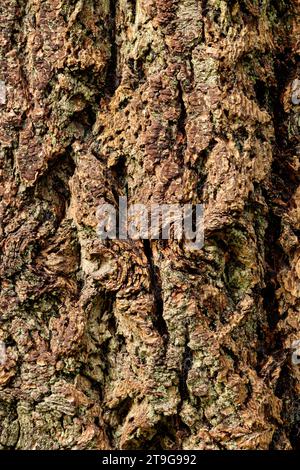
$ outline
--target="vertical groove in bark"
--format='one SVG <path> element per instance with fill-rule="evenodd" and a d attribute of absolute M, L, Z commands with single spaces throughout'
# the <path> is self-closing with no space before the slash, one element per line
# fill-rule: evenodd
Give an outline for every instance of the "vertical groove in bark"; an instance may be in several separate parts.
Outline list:
<path fill-rule="evenodd" d="M 1 252 L 0 339 L 6 344 L 7 360 L 0 368 L 0 449 L 32 449 L 269 449 L 299 448 L 299 369 L 291 363 L 291 345 L 299 336 L 299 194 L 299 70 L 296 64 L 299 30 L 297 1 L 248 1 L 146 0 L 52 2 L 4 0 L 0 6 L 0 92 L 5 86 L 6 96 L 0 104 L 0 248 Z M 205 203 L 206 246 L 193 255 L 183 243 L 155 241 L 98 240 L 96 209 L 107 202 L 117 207 L 119 195 L 128 195 L 128 203 Z"/>
<path fill-rule="evenodd" d="M 157 267 L 154 265 L 152 249 L 151 248 L 151 241 L 147 240 L 143 240 L 144 248 L 148 263 L 151 289 L 153 295 L 154 301 L 154 314 L 155 316 L 154 325 L 163 340 L 166 349 L 168 342 L 168 329 L 165 321 L 163 316 L 164 306 L 160 276 Z"/>
<path fill-rule="evenodd" d="M 109 95 L 112 96 L 117 88 L 119 83 L 118 72 L 118 48 L 116 40 L 117 40 L 117 16 L 118 0 L 110 0 L 109 16 L 110 30 L 109 36 L 110 44 L 110 59 L 108 65 L 106 78 L 107 88 Z"/>

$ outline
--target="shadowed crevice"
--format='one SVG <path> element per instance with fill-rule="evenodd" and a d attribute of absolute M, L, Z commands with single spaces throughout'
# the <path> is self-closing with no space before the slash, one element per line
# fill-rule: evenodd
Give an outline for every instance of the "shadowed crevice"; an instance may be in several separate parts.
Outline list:
<path fill-rule="evenodd" d="M 156 328 L 163 340 L 166 349 L 169 339 L 169 335 L 168 331 L 167 324 L 163 316 L 164 309 L 164 305 L 162 291 L 161 281 L 159 271 L 157 266 L 155 266 L 153 259 L 153 255 L 151 247 L 151 243 L 148 239 L 143 241 L 145 254 L 147 258 L 150 278 L 151 284 L 151 289 L 155 301 L 154 314 L 154 327 Z"/>
<path fill-rule="evenodd" d="M 118 0 L 110 0 L 110 30 L 109 32 L 111 49 L 110 47 L 110 58 L 109 63 L 107 68 L 106 81 L 106 91 L 109 96 L 113 96 L 115 92 L 119 85 L 118 68 L 118 47 L 116 39 L 116 34 L 117 30 L 116 23 L 116 17 L 118 4 Z"/>

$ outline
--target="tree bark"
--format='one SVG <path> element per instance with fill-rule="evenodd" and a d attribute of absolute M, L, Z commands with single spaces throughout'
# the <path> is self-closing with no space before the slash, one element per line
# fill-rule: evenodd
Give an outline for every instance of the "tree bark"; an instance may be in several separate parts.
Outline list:
<path fill-rule="evenodd" d="M 0 449 L 291 449 L 300 447 L 299 366 L 292 363 L 292 343 L 299 338 L 300 274 L 300 191 L 299 180 L 300 154 L 299 129 L 300 77 L 296 58 L 299 53 L 299 5 L 297 0 L 45 0 L 2 0 L 0 7 L 0 33 L 1 249 L 0 337 L 7 354 L 0 368 Z M 118 196 L 127 196 L 129 203 L 205 203 L 205 243 L 203 249 L 190 253 L 184 242 L 155 240 L 148 241 L 112 240 L 104 243 L 97 236 L 96 210 L 102 201 L 118 206 Z"/>

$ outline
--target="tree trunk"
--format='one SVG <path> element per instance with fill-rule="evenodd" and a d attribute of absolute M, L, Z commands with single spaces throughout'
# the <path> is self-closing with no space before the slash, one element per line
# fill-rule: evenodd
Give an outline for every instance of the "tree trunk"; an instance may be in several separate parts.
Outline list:
<path fill-rule="evenodd" d="M 292 343 L 299 338 L 300 274 L 300 248 L 299 123 L 300 79 L 296 59 L 299 49 L 299 6 L 296 0 L 2 0 L 0 7 L 0 38 L 1 243 L 1 297 L 0 338 L 5 352 L 0 369 L 0 449 L 288 449 L 300 447 L 300 369 L 292 358 Z M 117 206 L 119 196 L 128 196 L 128 203 L 205 203 L 205 243 L 203 249 L 190 252 L 184 243 L 173 240 L 99 240 L 96 211 L 103 201 Z"/>

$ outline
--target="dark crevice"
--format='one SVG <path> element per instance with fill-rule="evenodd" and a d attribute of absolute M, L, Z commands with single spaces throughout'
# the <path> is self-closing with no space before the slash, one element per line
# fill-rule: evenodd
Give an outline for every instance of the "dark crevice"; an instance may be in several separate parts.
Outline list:
<path fill-rule="evenodd" d="M 111 293 L 110 293 L 108 297 L 108 294 L 106 300 L 107 304 L 105 306 L 105 311 L 109 313 L 108 325 L 108 330 L 110 333 L 112 337 L 116 337 L 117 332 L 117 328 L 116 319 L 114 315 L 114 310 L 116 298 L 115 294 Z"/>
<path fill-rule="evenodd" d="M 175 424 L 174 426 L 176 430 L 176 449 L 178 450 L 182 450 L 184 440 L 188 438 L 191 434 L 191 432 L 190 428 L 186 425 L 178 413 L 175 418 Z"/>
<path fill-rule="evenodd" d="M 115 196 L 117 203 L 119 199 L 119 195 L 124 194 L 122 195 L 127 195 L 128 193 L 128 184 L 127 173 L 126 158 L 125 156 L 121 156 L 115 165 L 109 169 L 109 180 L 113 179 L 116 184 L 118 191 L 115 191 Z"/>
<path fill-rule="evenodd" d="M 180 133 L 186 140 L 186 128 L 185 130 L 187 114 L 185 105 L 183 97 L 183 91 L 181 83 L 179 81 L 178 86 L 178 99 L 180 107 L 180 115 L 178 121 L 178 133 Z"/>
<path fill-rule="evenodd" d="M 249 133 L 246 128 L 246 127 L 242 125 L 235 131 L 233 133 L 234 138 L 237 145 L 239 146 L 239 145 L 243 147 L 245 142 L 249 137 Z"/>
<path fill-rule="evenodd" d="M 34 189 L 35 197 L 40 197 L 44 200 L 44 192 L 45 188 L 51 188 L 54 194 L 58 195 L 57 199 L 55 213 L 53 210 L 52 204 L 49 205 L 49 210 L 45 211 L 44 220 L 50 220 L 55 218 L 54 227 L 58 228 L 59 225 L 65 217 L 67 209 L 70 203 L 70 199 L 71 195 L 70 191 L 69 182 L 75 171 L 75 165 L 73 159 L 73 150 L 70 144 L 65 150 L 63 154 L 49 162 L 47 170 L 39 178 Z M 50 200 L 46 199 L 48 203 L 48 205 Z"/>
<path fill-rule="evenodd" d="M 167 325 L 165 320 L 163 316 L 164 309 L 164 305 L 162 293 L 162 289 L 160 276 L 158 268 L 154 265 L 151 244 L 150 240 L 143 240 L 144 247 L 144 251 L 147 258 L 150 277 L 151 284 L 151 288 L 155 302 L 154 321 L 153 320 L 154 326 L 162 337 L 166 349 L 169 339 L 169 335 Z"/>
<path fill-rule="evenodd" d="M 276 326 L 282 317 L 279 313 L 279 304 L 276 296 L 276 292 L 280 286 L 277 278 L 277 274 L 282 267 L 287 262 L 285 254 L 279 243 L 282 227 L 282 219 L 281 215 L 283 212 L 282 206 L 277 203 L 278 200 L 284 203 L 289 201 L 296 188 L 298 183 L 297 179 L 290 169 L 288 161 L 291 150 L 287 141 L 288 131 L 286 123 L 286 117 L 281 98 L 282 94 L 285 89 L 292 65 L 282 54 L 279 54 L 275 63 L 275 74 L 278 86 L 268 90 L 263 82 L 257 81 L 256 91 L 258 102 L 262 105 L 266 105 L 266 96 L 272 94 L 272 99 L 270 103 L 273 109 L 275 137 L 274 154 L 271 177 L 271 184 L 270 188 L 261 190 L 269 208 L 268 225 L 265 235 L 265 260 L 266 266 L 265 273 L 265 287 L 262 291 L 264 309 L 266 311 L 269 328 L 271 334 L 269 340 L 269 349 L 274 352 L 282 347 L 282 343 L 276 330 Z"/>
<path fill-rule="evenodd" d="M 157 451 L 173 451 L 178 450 L 176 434 L 175 421 L 175 417 L 171 416 L 172 417 L 163 417 L 155 426 L 155 433 L 153 437 L 143 435 L 135 437 L 132 441 L 127 443 L 126 450 L 130 450 Z"/>
<path fill-rule="evenodd" d="M 268 83 L 268 79 L 265 81 L 257 79 L 255 82 L 254 87 L 255 96 L 259 106 L 261 109 L 265 109 L 267 112 L 272 114 L 272 110 L 276 107 L 276 100 L 277 92 L 276 87 Z"/>
<path fill-rule="evenodd" d="M 287 362 L 282 368 L 278 381 L 275 393 L 275 395 L 283 400 L 283 408 L 281 414 L 282 418 L 287 425 L 283 429 L 279 429 L 281 433 L 285 431 L 290 441 L 293 450 L 300 450 L 300 403 L 297 392 L 295 394 L 295 386 L 294 379 L 291 375 Z M 275 446 L 276 442 L 274 437 L 274 442 L 272 442 L 273 447 Z"/>
<path fill-rule="evenodd" d="M 223 345 L 222 344 L 222 348 L 225 354 L 232 360 L 233 364 L 233 368 L 236 370 L 238 370 L 239 359 L 237 355 L 229 348 Z"/>
<path fill-rule="evenodd" d="M 133 77 L 131 83 L 131 85 L 133 89 L 134 90 L 141 86 L 146 81 L 145 64 L 145 60 L 148 54 L 150 54 L 151 50 L 151 45 L 149 45 L 145 51 L 144 50 L 143 56 L 136 59 L 136 60 L 132 58 L 132 57 L 128 59 L 128 66 L 131 72 Z"/>
<path fill-rule="evenodd" d="M 110 59 L 107 70 L 106 77 L 106 91 L 108 95 L 113 96 L 115 92 L 119 85 L 120 80 L 118 74 L 118 48 L 116 40 L 116 16 L 118 0 L 110 0 L 110 34 L 109 32 L 111 48 L 110 55 Z"/>
<path fill-rule="evenodd" d="M 88 104 L 83 110 L 78 112 L 74 112 L 73 116 L 72 117 L 72 122 L 80 124 L 86 129 L 84 130 L 90 130 L 91 127 L 95 124 L 96 118 L 96 112 L 94 108 L 91 104 Z"/>
<path fill-rule="evenodd" d="M 129 4 L 131 5 L 132 19 L 132 23 L 135 23 L 136 16 L 137 4 L 137 0 L 129 0 Z"/>
<path fill-rule="evenodd" d="M 130 397 L 128 396 L 120 403 L 115 411 L 115 414 L 119 423 L 119 424 L 123 424 L 131 409 L 134 402 L 134 400 Z"/>
<path fill-rule="evenodd" d="M 253 20 L 252 19 L 253 15 L 255 17 L 259 16 L 259 8 L 256 4 L 255 6 L 255 2 L 246 2 L 241 1 L 240 3 L 239 1 L 239 7 L 242 14 L 242 17 L 245 24 L 246 24 Z M 234 4 L 233 1 L 231 6 L 235 5 Z M 250 8 L 249 4 L 250 3 L 251 7 Z"/>
<path fill-rule="evenodd" d="M 171 423 L 164 422 L 163 419 L 156 427 L 157 432 L 155 436 L 146 444 L 146 449 L 149 450 L 161 451 L 166 450 L 165 442 L 168 442 L 167 449 L 170 450 L 175 450 L 176 443 L 176 439 L 173 431 L 174 429 L 172 425 L 167 425 Z"/>
<path fill-rule="evenodd" d="M 201 0 L 201 6 L 202 14 L 203 18 L 208 12 L 210 8 L 208 5 L 208 0 Z"/>
<path fill-rule="evenodd" d="M 281 219 L 276 215 L 271 213 L 269 216 L 269 223 L 265 235 L 265 260 L 266 264 L 265 287 L 262 291 L 263 303 L 264 308 L 267 314 L 267 319 L 270 330 L 274 331 L 278 322 L 280 319 L 278 302 L 276 296 L 276 291 L 279 287 L 276 277 L 280 264 L 284 255 L 278 241 L 281 231 Z"/>
<path fill-rule="evenodd" d="M 178 136 L 180 136 L 178 147 L 179 158 L 184 161 L 184 156 L 187 146 L 186 124 L 187 114 L 186 108 L 183 97 L 183 91 L 181 83 L 179 81 L 178 86 L 178 98 L 180 109 L 180 114 L 178 120 L 177 128 Z"/>
<path fill-rule="evenodd" d="M 285 202 L 289 201 L 297 186 L 297 178 L 295 178 L 288 166 L 289 149 L 289 145 L 286 139 L 288 132 L 286 125 L 286 117 L 281 100 L 282 93 L 286 86 L 287 79 L 291 65 L 286 63 L 285 59 L 280 54 L 277 63 L 275 60 L 275 71 L 278 87 L 272 91 L 272 102 L 276 143 L 274 147 L 274 157 L 272 166 L 271 187 L 267 190 L 263 189 L 263 194 L 269 207 L 268 224 L 265 235 L 265 260 L 266 264 L 265 287 L 262 291 L 264 306 L 271 335 L 271 342 L 270 346 L 273 351 L 280 346 L 280 342 L 275 330 L 278 322 L 280 319 L 278 301 L 276 295 L 276 291 L 280 287 L 277 278 L 277 274 L 280 269 L 286 262 L 286 257 L 279 243 L 282 227 L 282 207 L 277 205 L 278 200 Z M 262 83 L 258 82 L 257 97 L 261 105 L 265 103 L 266 89 Z"/>
<path fill-rule="evenodd" d="M 143 84 L 146 80 L 146 76 L 144 68 L 144 59 L 142 58 L 138 58 L 136 61 L 136 68 L 138 80 L 139 85 Z"/>
<path fill-rule="evenodd" d="M 178 141 L 177 145 L 178 147 L 178 156 L 181 161 L 184 161 L 184 156 L 186 151 L 187 145 L 186 124 L 187 114 L 185 105 L 183 97 L 183 91 L 182 86 L 180 82 L 178 82 L 178 100 L 180 108 L 180 113 L 177 124 L 177 131 L 178 135 L 177 139 Z"/>
<path fill-rule="evenodd" d="M 186 343 L 184 352 L 183 356 L 182 367 L 179 382 L 179 391 L 181 399 L 181 403 L 180 406 L 182 406 L 183 402 L 188 399 L 189 395 L 187 384 L 187 380 L 189 371 L 191 369 L 193 360 L 192 353 L 192 352 L 188 345 L 188 335 L 186 332 Z"/>
<path fill-rule="evenodd" d="M 281 232 L 281 217 L 275 214 L 272 205 L 272 196 L 263 190 L 263 194 L 270 209 L 268 217 L 268 225 L 265 234 L 265 276 L 264 281 L 265 287 L 261 290 L 261 294 L 263 302 L 263 307 L 266 314 L 267 325 L 265 330 L 262 326 L 261 332 L 261 340 L 258 348 L 257 361 L 257 366 L 256 370 L 260 375 L 261 368 L 266 362 L 269 357 L 272 356 L 276 364 L 284 363 L 286 359 L 286 352 L 283 346 L 283 341 L 280 333 L 277 329 L 278 322 L 283 319 L 283 315 L 280 313 L 279 304 L 276 293 L 280 286 L 277 278 L 277 274 L 285 263 L 285 255 L 279 243 L 279 239 Z M 268 375 L 272 375 L 272 370 L 269 370 Z"/>
<path fill-rule="evenodd" d="M 270 448 L 277 449 L 281 447 L 280 439 L 286 434 L 293 449 L 300 449 L 300 417 L 295 390 L 294 380 L 290 370 L 289 357 L 290 351 L 284 347 L 285 337 L 282 332 L 277 328 L 278 322 L 286 317 L 287 312 L 281 312 L 276 293 L 280 287 L 278 274 L 284 267 L 289 265 L 288 257 L 281 246 L 279 240 L 284 223 L 282 217 L 299 183 L 299 177 L 290 164 L 290 159 L 295 153 L 295 146 L 296 138 L 290 137 L 289 120 L 284 108 L 282 97 L 292 76 L 292 72 L 295 68 L 291 49 L 287 46 L 277 57 L 274 62 L 277 86 L 268 90 L 267 94 L 273 96 L 268 101 L 273 110 L 273 118 L 275 134 L 275 141 L 271 177 L 271 184 L 268 188 L 263 190 L 263 194 L 269 208 L 268 225 L 265 236 L 265 260 L 266 264 L 265 287 L 262 292 L 263 300 L 269 328 L 265 353 L 265 357 L 272 356 L 276 367 L 282 367 L 274 394 L 282 400 L 283 408 L 281 414 L 284 425 L 278 429 L 274 435 Z M 258 100 L 262 105 L 266 100 L 266 91 L 258 82 L 257 95 Z"/>
<path fill-rule="evenodd" d="M 197 169 L 196 169 L 198 177 L 197 188 L 197 194 L 199 198 L 201 198 L 203 191 L 203 189 L 207 179 L 207 173 L 205 170 L 205 166 L 209 156 L 213 149 L 217 143 L 216 139 L 211 139 L 210 143 L 209 144 L 206 149 L 202 150 L 199 155 L 199 161 Z"/>

